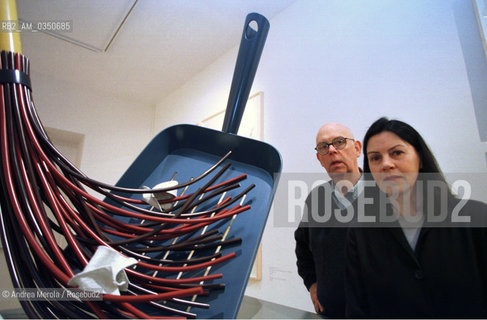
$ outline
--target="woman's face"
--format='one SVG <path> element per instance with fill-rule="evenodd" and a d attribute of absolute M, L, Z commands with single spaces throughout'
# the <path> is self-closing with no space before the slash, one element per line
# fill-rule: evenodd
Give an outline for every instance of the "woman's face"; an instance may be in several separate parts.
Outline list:
<path fill-rule="evenodd" d="M 367 156 L 371 172 L 379 188 L 384 192 L 390 196 L 403 194 L 408 191 L 415 185 L 421 164 L 420 158 L 414 147 L 392 132 L 385 131 L 371 137 L 368 142 L 367 149 Z"/>

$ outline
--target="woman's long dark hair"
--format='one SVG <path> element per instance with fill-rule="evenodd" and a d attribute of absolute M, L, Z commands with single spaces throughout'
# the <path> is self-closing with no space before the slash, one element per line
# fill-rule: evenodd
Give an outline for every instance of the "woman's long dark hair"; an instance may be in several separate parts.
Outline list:
<path fill-rule="evenodd" d="M 386 131 L 391 132 L 414 147 L 420 158 L 421 164 L 418 179 L 425 180 L 434 180 L 443 182 L 447 187 L 448 185 L 440 168 L 435 157 L 422 137 L 413 127 L 406 123 L 398 120 L 390 120 L 386 117 L 382 117 L 373 123 L 367 131 L 363 139 L 363 146 L 364 162 L 363 169 L 365 173 L 370 173 L 370 168 L 367 153 L 367 148 L 370 138 L 382 132 Z M 451 195 L 449 187 L 447 192 Z"/>

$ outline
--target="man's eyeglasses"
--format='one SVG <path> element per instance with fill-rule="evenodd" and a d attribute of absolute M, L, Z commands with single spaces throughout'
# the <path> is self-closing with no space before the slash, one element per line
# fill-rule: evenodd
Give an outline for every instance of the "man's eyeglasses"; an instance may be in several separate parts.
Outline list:
<path fill-rule="evenodd" d="M 347 143 L 347 139 L 350 140 L 354 141 L 354 139 L 350 138 L 341 137 L 337 137 L 333 139 L 331 143 L 327 143 L 325 142 L 318 144 L 315 148 L 316 151 L 321 155 L 325 155 L 329 153 L 329 145 L 333 145 L 336 150 L 340 150 L 344 149 Z"/>

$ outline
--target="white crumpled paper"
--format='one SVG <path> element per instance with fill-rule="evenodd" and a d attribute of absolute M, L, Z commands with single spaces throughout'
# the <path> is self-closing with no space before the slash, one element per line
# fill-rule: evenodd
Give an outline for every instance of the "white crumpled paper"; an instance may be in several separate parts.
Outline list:
<path fill-rule="evenodd" d="M 110 247 L 104 246 L 99 246 L 89 262 L 83 270 L 83 271 L 72 277 L 67 285 L 76 286 L 81 289 L 109 294 L 120 295 L 120 290 L 125 291 L 128 289 L 129 281 L 124 269 L 125 268 L 137 263 L 136 259 L 126 257 Z"/>
<path fill-rule="evenodd" d="M 163 192 L 149 193 L 143 193 L 143 200 L 147 203 L 161 211 L 170 209 L 173 205 L 170 203 L 166 203 L 160 204 L 159 201 L 172 199 L 177 196 L 177 189 L 167 191 Z M 178 181 L 174 180 L 169 180 L 171 181 L 166 181 L 158 184 L 152 188 L 145 186 L 141 187 L 149 190 L 174 187 L 178 185 Z"/>

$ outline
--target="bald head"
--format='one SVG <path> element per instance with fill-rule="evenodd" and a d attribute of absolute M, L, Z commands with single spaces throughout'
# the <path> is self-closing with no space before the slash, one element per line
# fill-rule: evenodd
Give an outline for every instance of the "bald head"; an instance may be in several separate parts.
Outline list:
<path fill-rule="evenodd" d="M 316 144 L 317 146 L 320 142 L 324 142 L 326 141 L 330 142 L 334 137 L 340 136 L 349 138 L 354 139 L 353 133 L 352 132 L 349 128 L 344 125 L 337 123 L 332 122 L 324 125 L 320 128 L 317 134 L 316 139 Z M 334 136 L 329 140 L 324 140 L 322 139 L 330 138 L 330 136 Z"/>
<path fill-rule="evenodd" d="M 360 172 L 357 160 L 360 156 L 361 152 L 361 143 L 355 139 L 350 129 L 342 124 L 336 123 L 327 123 L 319 129 L 316 138 L 316 145 L 325 144 L 330 144 L 335 138 L 347 138 L 345 147 L 338 149 L 333 145 L 330 145 L 327 154 L 321 156 L 317 151 L 316 155 L 318 160 L 325 169 L 331 178 L 336 182 L 342 179 L 350 180 L 354 185 L 360 176 Z"/>

